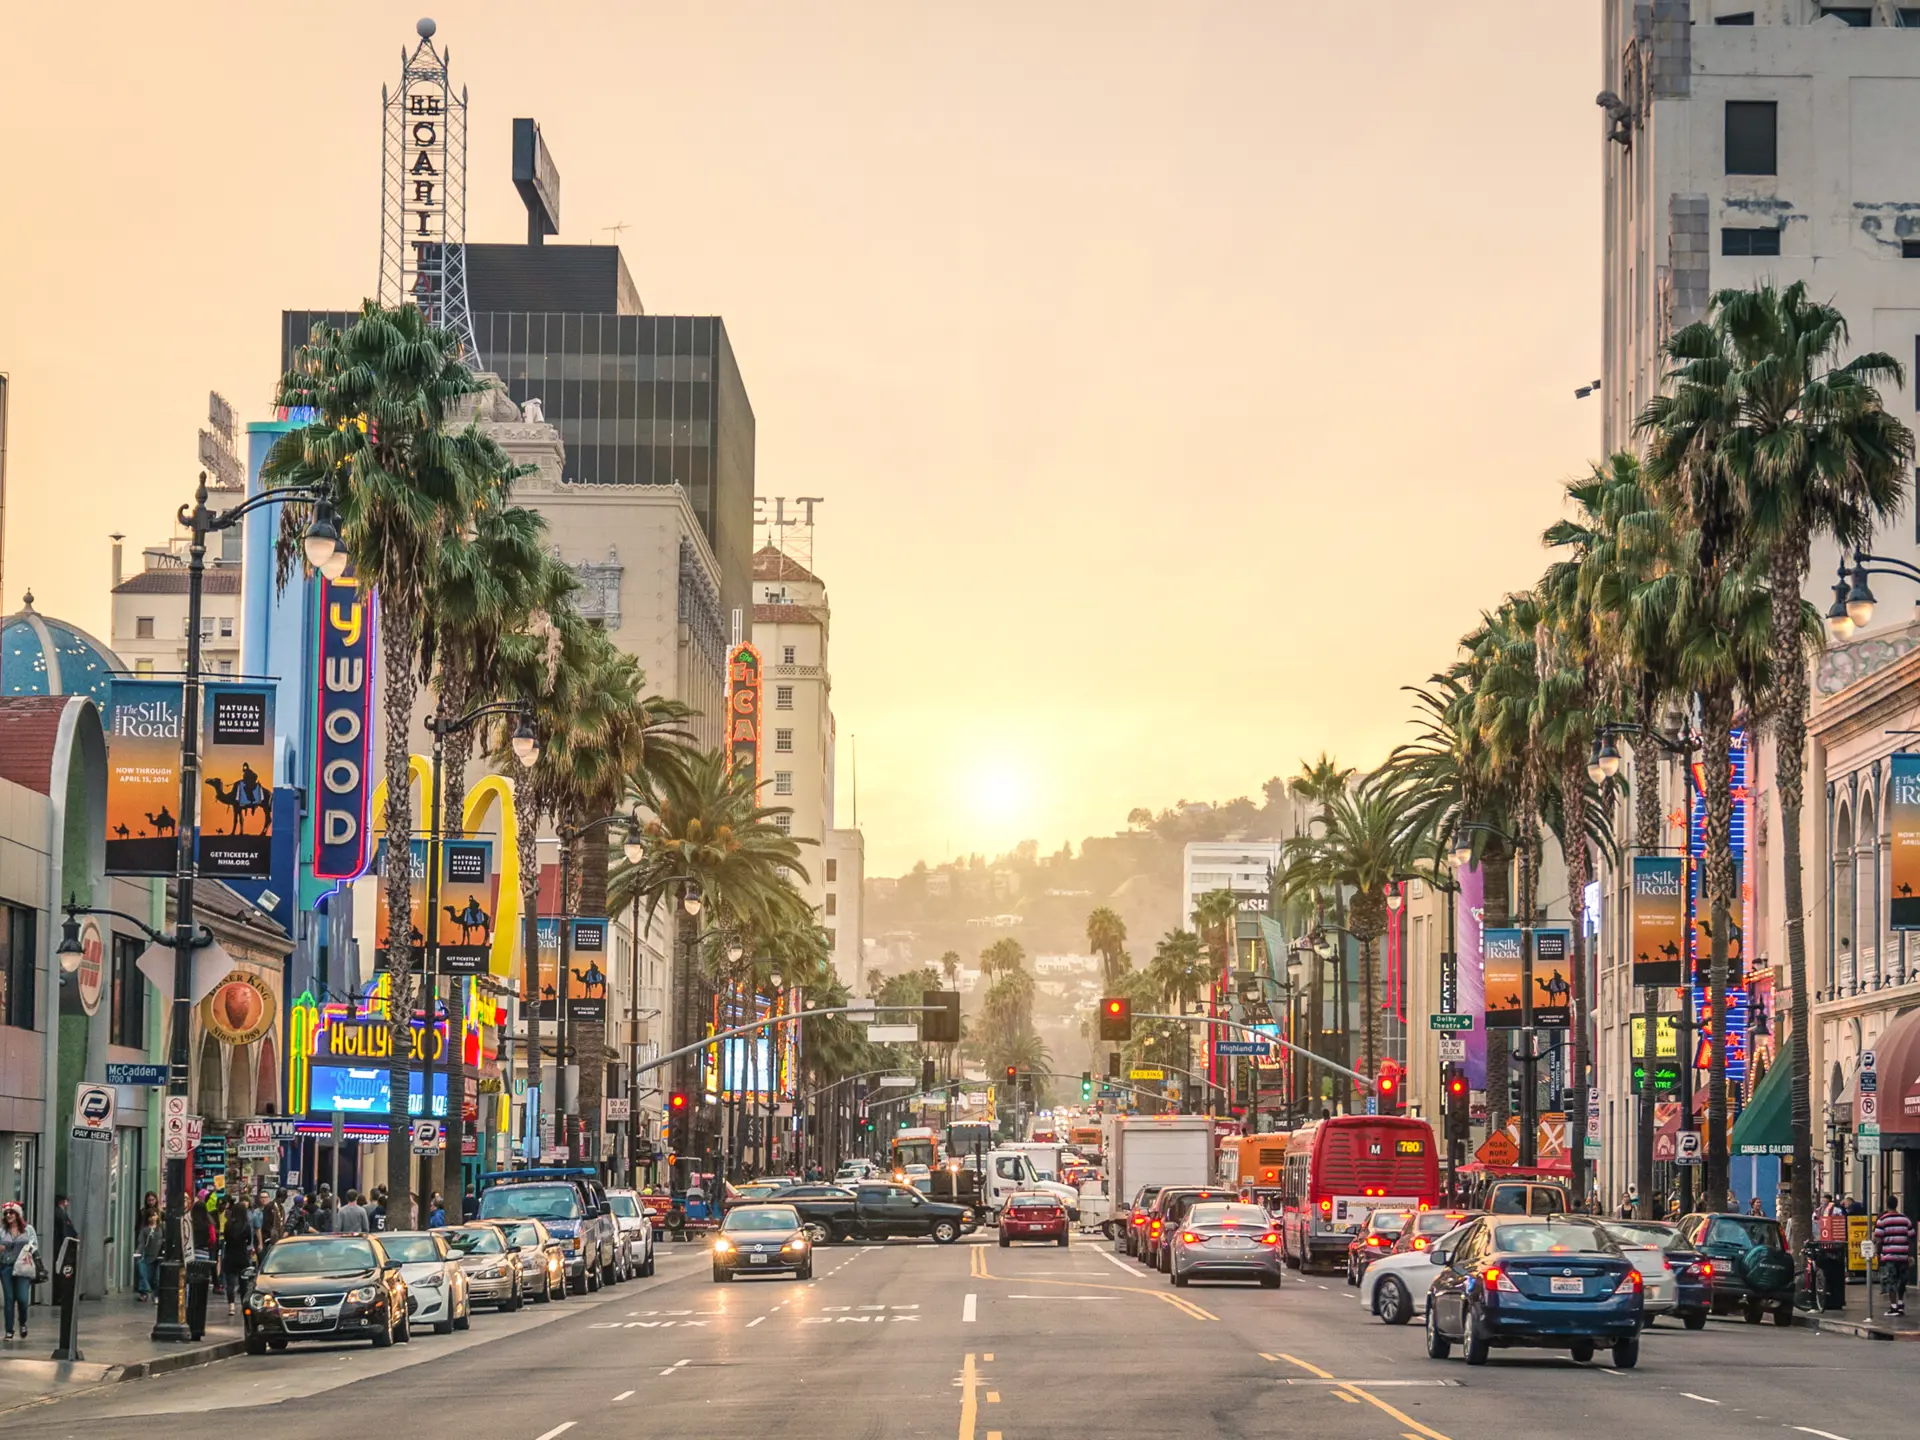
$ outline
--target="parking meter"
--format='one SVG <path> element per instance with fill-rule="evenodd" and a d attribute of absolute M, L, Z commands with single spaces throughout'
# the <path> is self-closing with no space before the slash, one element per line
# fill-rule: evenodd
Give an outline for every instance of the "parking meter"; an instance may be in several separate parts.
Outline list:
<path fill-rule="evenodd" d="M 77 1277 L 80 1249 L 77 1239 L 69 1236 L 60 1243 L 53 1271 L 60 1312 L 60 1329 L 58 1345 L 51 1358 L 62 1361 L 81 1361 L 84 1357 L 78 1346 L 76 1329 Z"/>

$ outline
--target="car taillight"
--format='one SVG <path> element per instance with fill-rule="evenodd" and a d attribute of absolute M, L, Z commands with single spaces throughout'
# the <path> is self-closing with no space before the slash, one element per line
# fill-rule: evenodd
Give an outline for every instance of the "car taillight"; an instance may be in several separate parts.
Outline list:
<path fill-rule="evenodd" d="M 1423 1237 L 1415 1237 L 1411 1248 L 1417 1251 L 1426 1249 L 1428 1245 L 1428 1240 Z"/>
<path fill-rule="evenodd" d="M 1281 1236 L 1273 1232 L 1268 1232 L 1262 1236 L 1261 1243 L 1269 1245 L 1276 1245 L 1281 1243 Z"/>
<path fill-rule="evenodd" d="M 1139 1210 L 1132 1211 L 1132 1223 L 1136 1225 L 1144 1223 L 1145 1213 Z"/>
<path fill-rule="evenodd" d="M 1484 1279 L 1489 1288 L 1512 1293 L 1518 1293 L 1517 1287 L 1509 1276 L 1497 1266 L 1489 1266 L 1484 1272 Z"/>
<path fill-rule="evenodd" d="M 1332 1206 L 1331 1200 L 1323 1198 L 1319 1203 L 1322 1213 L 1330 1213 Z"/>
<path fill-rule="evenodd" d="M 1385 1243 L 1382 1237 L 1375 1235 L 1370 1235 L 1367 1239 L 1368 1246 L 1373 1247 L 1378 1247 Z"/>
<path fill-rule="evenodd" d="M 1631 1269 L 1621 1280 L 1614 1293 L 1618 1295 L 1640 1293 L 1643 1288 L 1643 1275 L 1636 1269 Z"/>
<path fill-rule="evenodd" d="M 1695 1267 L 1701 1279 L 1710 1281 L 1713 1276 L 1713 1264 L 1709 1261 L 1702 1261 Z"/>
<path fill-rule="evenodd" d="M 1157 1220 L 1151 1221 L 1151 1230 L 1157 1233 L 1162 1229 L 1163 1222 Z"/>
<path fill-rule="evenodd" d="M 1183 1231 L 1180 1238 L 1185 1243 L 1196 1243 L 1200 1240 L 1200 1236 L 1196 1232 L 1188 1231 Z"/>

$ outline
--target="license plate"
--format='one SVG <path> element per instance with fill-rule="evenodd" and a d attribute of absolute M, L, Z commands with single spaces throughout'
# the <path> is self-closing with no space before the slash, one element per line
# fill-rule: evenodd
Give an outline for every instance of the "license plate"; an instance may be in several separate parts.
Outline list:
<path fill-rule="evenodd" d="M 328 1317 L 323 1312 L 315 1311 L 294 1311 L 285 1313 L 284 1317 L 287 1323 L 298 1326 L 307 1325 L 317 1325 L 325 1322 Z"/>
<path fill-rule="evenodd" d="M 749 1260 L 750 1264 L 761 1265 L 768 1263 L 769 1259 L 767 1255 L 755 1253 L 749 1256 Z"/>
<path fill-rule="evenodd" d="M 1551 1277 L 1550 1288 L 1552 1294 L 1566 1294 L 1579 1295 L 1584 1293 L 1584 1281 L 1578 1277 Z"/>

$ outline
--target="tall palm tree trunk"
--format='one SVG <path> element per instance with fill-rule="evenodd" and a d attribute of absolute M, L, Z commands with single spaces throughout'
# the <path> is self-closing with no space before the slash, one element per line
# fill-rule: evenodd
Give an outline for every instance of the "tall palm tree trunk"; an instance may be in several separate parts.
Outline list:
<path fill-rule="evenodd" d="M 1591 1057 L 1591 1039 L 1584 926 L 1584 902 L 1591 864 L 1586 834 L 1585 764 L 1576 759 L 1568 764 L 1562 780 L 1566 861 L 1572 934 L 1571 1020 L 1573 1107 L 1568 1119 L 1572 1196 L 1576 1209 L 1586 1196 L 1585 1148 Z"/>
<path fill-rule="evenodd" d="M 1799 632 L 1802 584 L 1807 544 L 1805 536 L 1789 536 L 1775 548 L 1771 567 L 1773 656 L 1776 693 L 1776 758 L 1783 874 L 1783 901 L 1789 967 L 1790 1037 L 1794 1044 L 1791 1077 L 1792 1170 L 1787 1195 L 1789 1244 L 1797 1251 L 1811 1240 L 1812 1189 L 1811 1045 L 1804 912 L 1804 886 L 1801 827 L 1804 798 L 1806 730 L 1809 701 L 1807 668 Z"/>
<path fill-rule="evenodd" d="M 389 970 L 390 1097 L 387 1160 L 389 1189 L 399 1196 L 403 1205 L 413 1191 L 410 1121 L 411 1025 L 414 1006 L 415 949 L 411 939 L 413 802 L 410 786 L 410 728 L 418 684 L 415 672 L 417 618 L 398 593 L 382 596 L 384 770 L 387 789 L 386 818 L 387 861 L 383 878 L 390 917 L 387 962 Z M 423 1110 L 431 1116 L 430 1100 Z"/>
<path fill-rule="evenodd" d="M 1733 697 L 1730 686 L 1716 685 L 1701 691 L 1705 785 L 1705 880 L 1703 900 L 1709 906 L 1711 931 L 1709 950 L 1710 1052 L 1708 1108 L 1709 1143 L 1707 1147 L 1704 1207 L 1714 1211 L 1726 1206 L 1728 1169 L 1726 1027 L 1728 941 L 1734 882 L 1730 843 L 1732 806 L 1730 760 Z"/>
<path fill-rule="evenodd" d="M 1635 1176 L 1640 1189 L 1640 1217 L 1651 1221 L 1661 1216 L 1653 1185 L 1657 1090 L 1654 1081 L 1658 1053 L 1659 987 L 1645 986 L 1642 1018 L 1644 1058 L 1641 1094 L 1638 1099 Z M 1653 707 L 1650 696 L 1640 706 L 1641 739 L 1633 746 L 1635 834 L 1637 852 L 1643 856 L 1658 852 L 1661 818 L 1659 786 L 1659 757 L 1657 747 L 1644 736 L 1651 733 L 1654 722 Z"/>

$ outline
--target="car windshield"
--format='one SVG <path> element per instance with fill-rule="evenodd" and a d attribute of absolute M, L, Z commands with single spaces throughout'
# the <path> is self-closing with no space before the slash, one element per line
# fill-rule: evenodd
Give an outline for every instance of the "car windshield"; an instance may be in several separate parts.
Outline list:
<path fill-rule="evenodd" d="M 499 1235 L 489 1227 L 474 1227 L 449 1230 L 442 1233 L 450 1248 L 461 1255 L 487 1255 L 503 1253 L 505 1248 Z"/>
<path fill-rule="evenodd" d="M 1645 1247 L 1670 1248 L 1677 1237 L 1675 1227 L 1655 1222 L 1641 1223 L 1622 1223 L 1605 1224 L 1604 1229 L 1618 1244 Z"/>
<path fill-rule="evenodd" d="M 1612 1253 L 1614 1247 L 1603 1232 L 1591 1225 L 1559 1224 L 1526 1225 L 1510 1224 L 1495 1227 L 1492 1247 L 1495 1251 L 1510 1254 L 1585 1253 Z"/>
<path fill-rule="evenodd" d="M 728 1214 L 721 1229 L 726 1231 L 785 1232 L 799 1228 L 799 1216 L 791 1206 L 769 1205 L 736 1209 Z"/>
<path fill-rule="evenodd" d="M 642 1208 L 634 1196 L 614 1193 L 609 1195 L 608 1202 L 613 1214 L 625 1218 L 637 1218 L 642 1212 Z"/>
<path fill-rule="evenodd" d="M 1460 1224 L 1463 1217 L 1457 1212 L 1426 1211 L 1419 1214 L 1415 1233 L 1422 1235 L 1431 1235 L 1442 1234 Z"/>
<path fill-rule="evenodd" d="M 1405 1226 L 1409 1212 L 1396 1210 L 1375 1210 L 1370 1217 L 1370 1227 L 1376 1231 L 1397 1231 Z"/>
<path fill-rule="evenodd" d="M 1705 1236 L 1708 1243 L 1731 1244 L 1746 1249 L 1758 1246 L 1773 1250 L 1783 1249 L 1778 1222 L 1756 1217 L 1719 1216 L 1712 1220 Z"/>
<path fill-rule="evenodd" d="M 580 1219 L 582 1212 L 577 1193 L 573 1186 L 565 1184 L 504 1185 L 488 1190 L 481 1198 L 479 1217 L 485 1219 L 500 1217 L 572 1220 Z"/>
<path fill-rule="evenodd" d="M 508 1243 L 516 1247 L 535 1245 L 540 1243 L 539 1233 L 534 1223 L 529 1221 L 502 1222 L 501 1228 L 506 1237 Z"/>
<path fill-rule="evenodd" d="M 303 1275 L 372 1270 L 378 1265 L 372 1242 L 359 1238 L 331 1238 L 327 1239 L 293 1239 L 280 1241 L 272 1246 L 260 1270 L 261 1274 L 270 1276 Z"/>
<path fill-rule="evenodd" d="M 380 1236 L 381 1247 L 390 1259 L 404 1263 L 421 1263 L 439 1261 L 443 1256 L 432 1235 L 414 1233 L 400 1234 L 387 1233 Z"/>
<path fill-rule="evenodd" d="M 1196 1227 L 1240 1225 L 1263 1228 L 1267 1225 L 1269 1217 L 1262 1207 L 1250 1205 L 1214 1203 L 1203 1203 L 1194 1206 L 1187 1218 L 1189 1224 Z"/>

